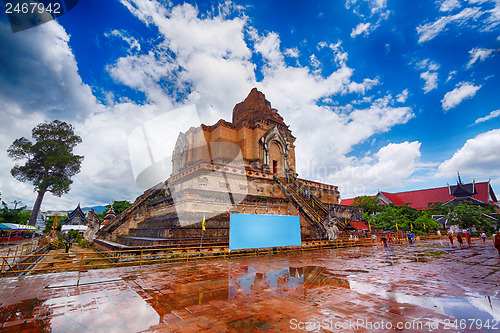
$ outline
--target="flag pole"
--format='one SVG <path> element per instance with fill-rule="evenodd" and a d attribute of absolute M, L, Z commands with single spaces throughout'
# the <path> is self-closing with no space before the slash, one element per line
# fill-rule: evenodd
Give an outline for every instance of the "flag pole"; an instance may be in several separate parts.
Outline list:
<path fill-rule="evenodd" d="M 200 258 L 201 256 L 201 252 L 203 237 L 205 229 L 205 215 L 204 213 L 202 224 L 202 233 L 200 243 Z"/>

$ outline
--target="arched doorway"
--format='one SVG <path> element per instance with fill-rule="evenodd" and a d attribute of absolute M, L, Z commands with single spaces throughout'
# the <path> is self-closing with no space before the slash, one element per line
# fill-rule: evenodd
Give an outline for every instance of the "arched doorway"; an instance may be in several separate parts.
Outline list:
<path fill-rule="evenodd" d="M 286 176 L 287 171 L 288 167 L 287 162 L 288 149 L 288 145 L 286 140 L 284 136 L 280 133 L 276 126 L 274 128 L 268 131 L 259 141 L 262 147 L 263 169 L 264 171 L 269 172 L 277 176 L 282 177 Z"/>
<path fill-rule="evenodd" d="M 269 151 L 269 155 L 271 172 L 275 175 L 279 176 L 283 176 L 282 169 L 283 171 L 282 162 L 282 156 L 280 148 L 277 142 L 273 142 L 270 147 Z"/>

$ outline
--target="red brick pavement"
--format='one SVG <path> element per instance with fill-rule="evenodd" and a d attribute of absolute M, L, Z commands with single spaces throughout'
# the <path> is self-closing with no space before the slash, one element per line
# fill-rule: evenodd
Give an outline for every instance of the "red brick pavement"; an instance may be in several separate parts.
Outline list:
<path fill-rule="evenodd" d="M 138 332 L 142 331 L 167 332 L 230 332 L 283 331 L 382 332 L 387 331 L 432 332 L 474 332 L 489 331 L 479 323 L 497 324 L 495 331 L 500 331 L 500 259 L 492 245 L 475 242 L 471 248 L 451 249 L 444 241 L 420 242 L 415 245 L 399 245 L 392 248 L 373 247 L 319 250 L 309 252 L 193 262 L 98 270 L 82 273 L 80 285 L 76 286 L 77 272 L 0 279 L 0 332 Z"/>

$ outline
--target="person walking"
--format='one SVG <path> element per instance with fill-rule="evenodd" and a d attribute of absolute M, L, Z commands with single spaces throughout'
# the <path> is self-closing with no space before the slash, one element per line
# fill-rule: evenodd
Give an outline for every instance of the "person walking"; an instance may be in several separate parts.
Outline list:
<path fill-rule="evenodd" d="M 458 233 L 457 236 L 457 240 L 460 245 L 460 248 L 462 248 L 463 244 L 463 238 L 461 233 Z"/>
<path fill-rule="evenodd" d="M 387 238 L 388 244 L 394 243 L 392 236 L 390 232 L 387 233 Z"/>
<path fill-rule="evenodd" d="M 450 231 L 450 233 L 448 233 L 448 237 L 450 241 L 451 245 L 452 248 L 454 245 L 453 235 Z"/>
<path fill-rule="evenodd" d="M 470 248 L 471 245 L 471 236 L 470 232 L 467 232 L 465 236 L 466 240 L 467 243 Z"/>
<path fill-rule="evenodd" d="M 500 232 L 498 231 L 496 231 L 496 233 L 494 237 L 494 245 L 497 250 L 500 256 Z"/>
<path fill-rule="evenodd" d="M 387 247 L 387 238 L 385 233 L 381 235 L 381 240 L 382 242 L 384 247 Z"/>
<path fill-rule="evenodd" d="M 410 243 L 411 244 L 415 243 L 415 235 L 412 231 L 409 233 Z"/>
<path fill-rule="evenodd" d="M 486 234 L 483 232 L 485 231 L 483 231 L 480 236 L 483 240 L 483 243 L 485 243 L 486 239 Z"/>

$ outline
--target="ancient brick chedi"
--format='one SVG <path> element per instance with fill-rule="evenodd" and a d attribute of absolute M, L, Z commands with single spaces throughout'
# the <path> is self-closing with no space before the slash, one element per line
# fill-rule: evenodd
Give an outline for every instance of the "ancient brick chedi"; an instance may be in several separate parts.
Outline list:
<path fill-rule="evenodd" d="M 234 107 L 231 123 L 221 119 L 213 126 L 202 125 L 179 134 L 172 156 L 172 173 L 169 179 L 148 190 L 136 200 L 133 205 L 119 215 L 99 232 L 98 238 L 129 245 L 162 245 L 199 243 L 201 235 L 201 221 L 206 219 L 206 229 L 203 236 L 204 243 L 223 243 L 229 240 L 229 212 L 244 213 L 300 215 L 302 238 L 333 238 L 352 215 L 349 210 L 345 213 L 327 214 L 332 206 L 338 206 L 339 192 L 335 186 L 297 178 L 295 155 L 295 138 L 284 120 L 265 98 L 263 93 L 254 88 L 245 100 Z"/>

